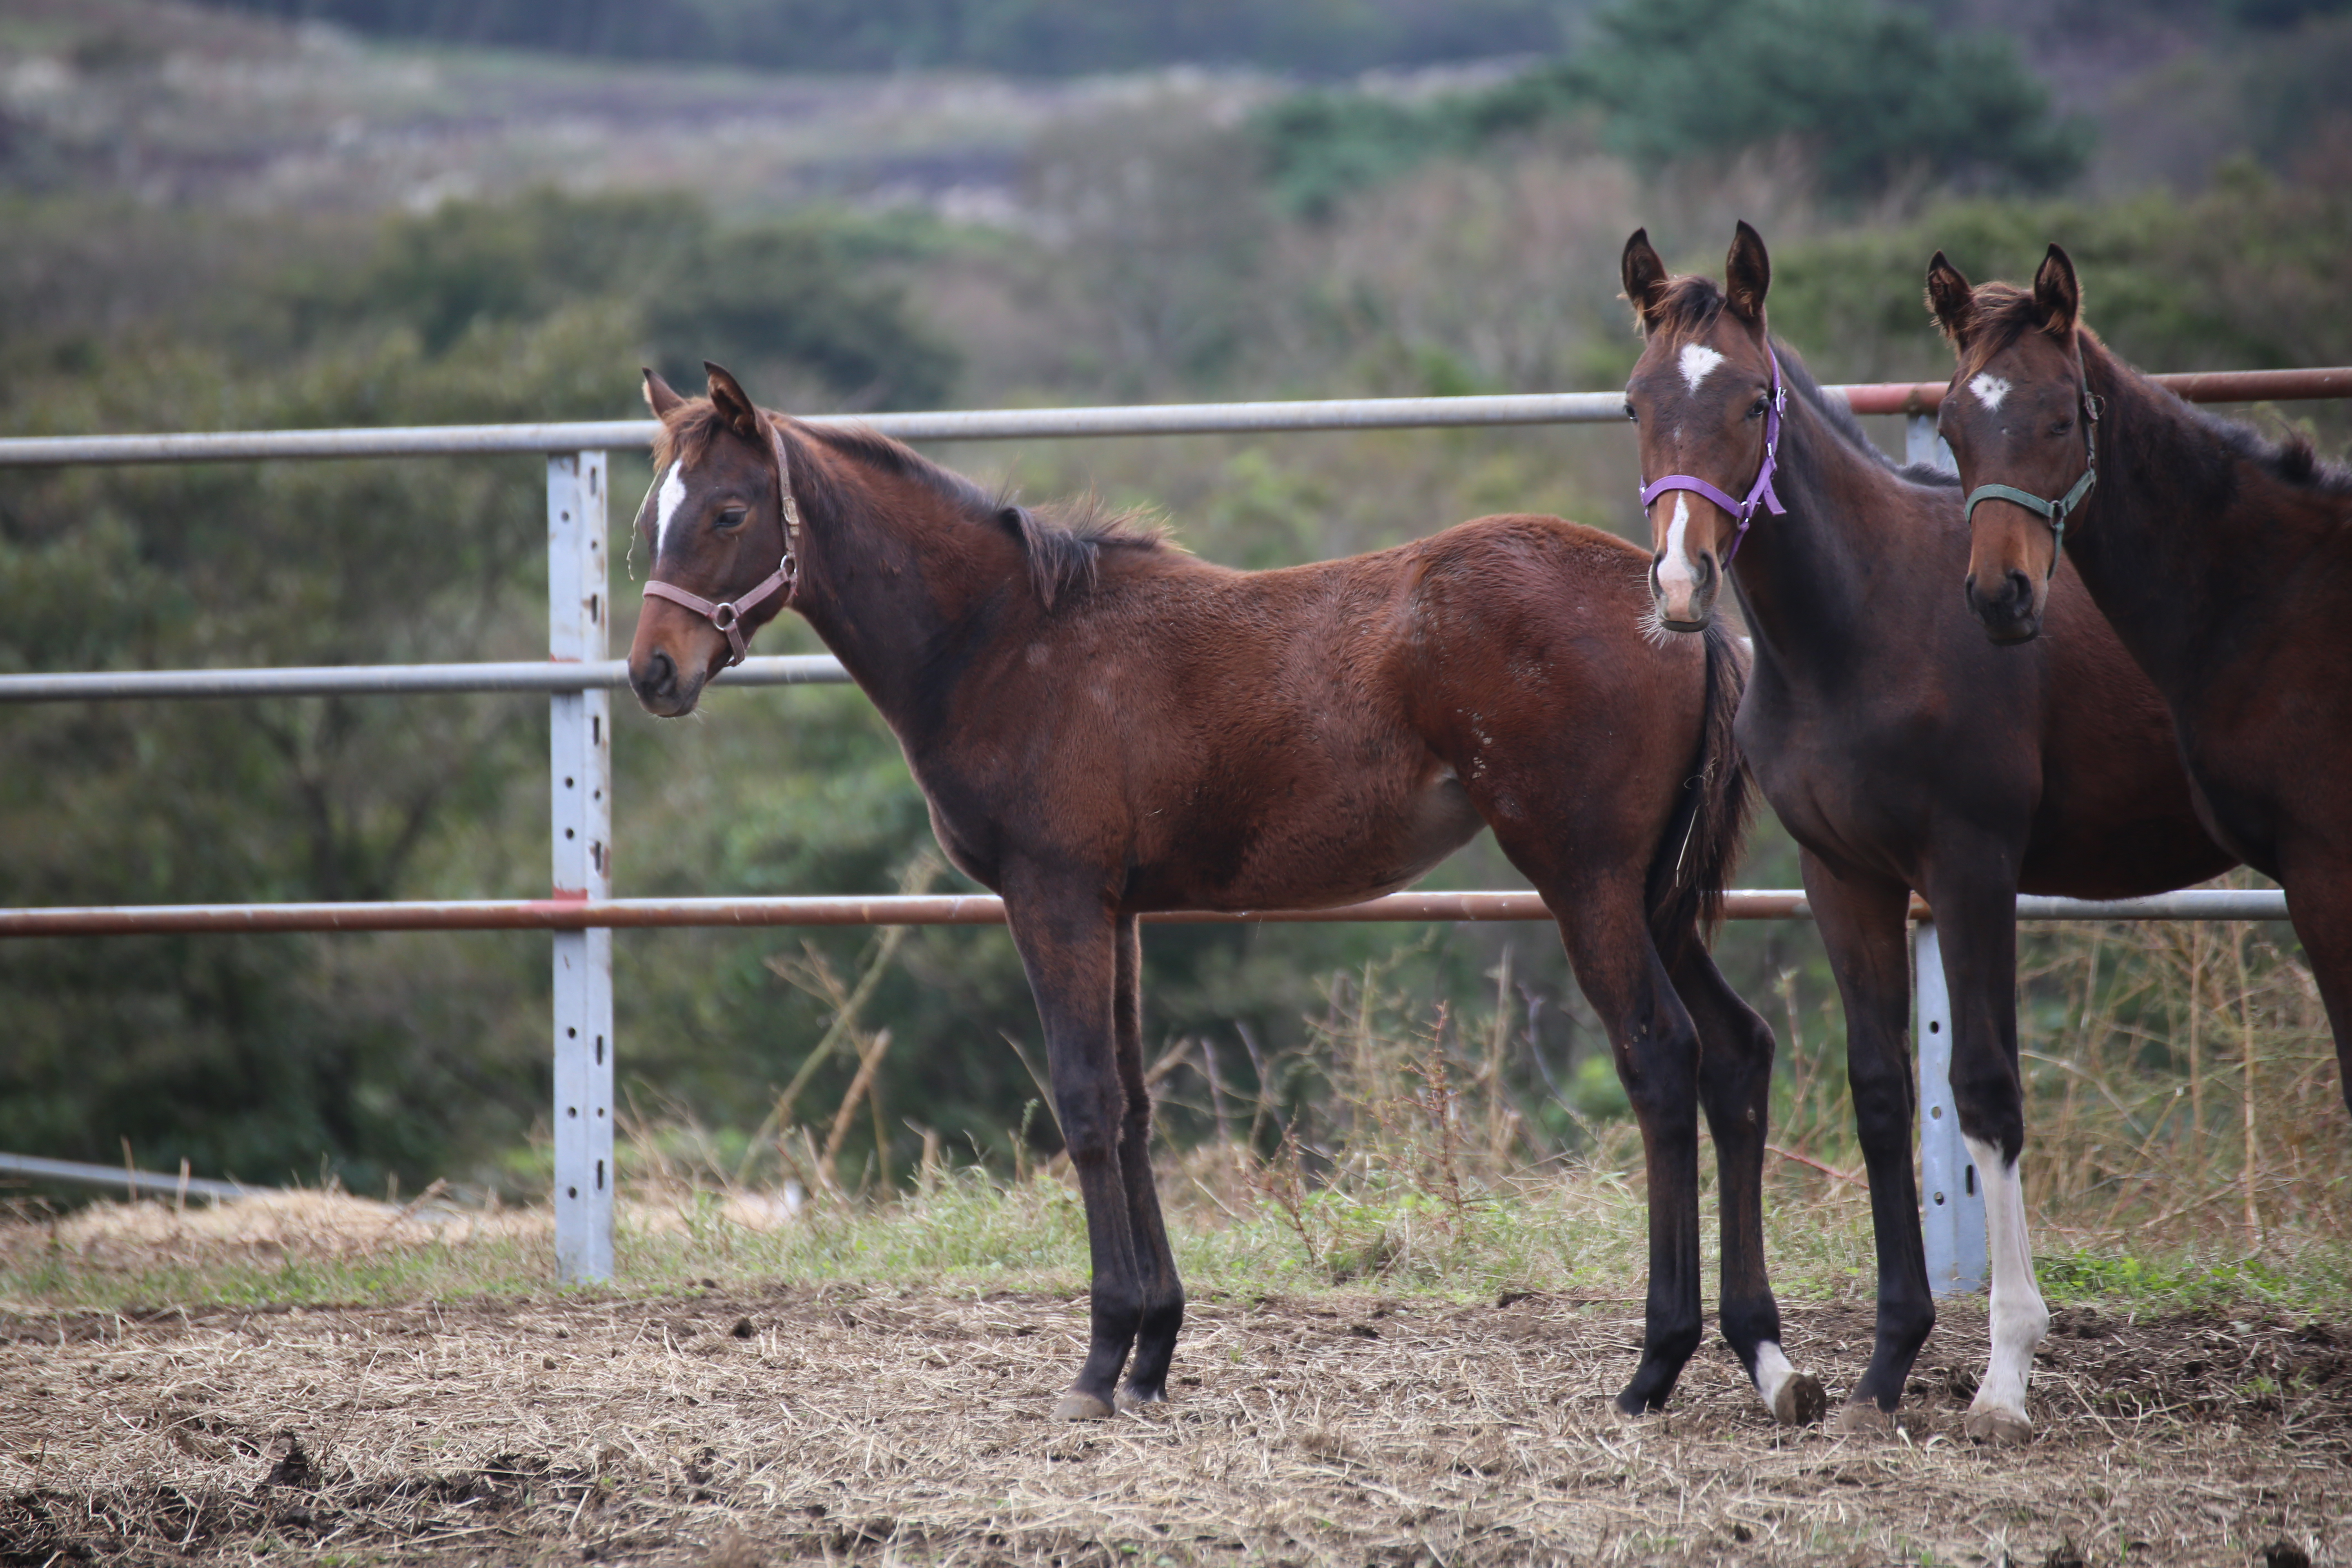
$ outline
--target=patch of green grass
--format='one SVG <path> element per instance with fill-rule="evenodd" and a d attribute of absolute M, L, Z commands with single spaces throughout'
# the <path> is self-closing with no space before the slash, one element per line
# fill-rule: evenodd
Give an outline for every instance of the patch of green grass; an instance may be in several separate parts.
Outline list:
<path fill-rule="evenodd" d="M 1086 1288 L 1088 1269 L 1083 1205 L 1067 1182 L 1046 1174 L 1011 1182 L 970 1170 L 936 1173 L 924 1190 L 877 1205 L 815 1201 L 793 1219 L 764 1228 L 744 1224 L 711 1192 L 623 1207 L 615 1278 L 608 1286 L 559 1288 L 545 1224 L 449 1230 L 422 1244 L 272 1248 L 264 1256 L 223 1244 L 66 1247 L 32 1226 L 0 1226 L 0 1308 L 34 1311 L 391 1303 L 568 1293 L 635 1296 L 828 1284 L 954 1293 L 993 1290 L 1071 1294 Z M 1467 1184 L 1452 1199 L 1391 1173 L 1361 1173 L 1286 1203 L 1273 1191 L 1215 1195 L 1181 1169 L 1161 1174 L 1179 1265 L 1195 1298 L 1370 1291 L 1463 1300 L 1528 1289 L 1638 1302 L 1645 1282 L 1646 1207 L 1639 1186 L 1620 1173 L 1590 1167 L 1496 1185 Z M 2253 1258 L 2205 1251 L 2044 1249 L 2036 1268 L 2051 1303 L 2142 1312 L 2214 1310 L 2242 1306 L 2325 1315 L 2352 1314 L 2352 1247 L 2308 1237 Z M 1825 1199 L 1768 1205 L 1767 1243 L 1777 1292 L 1786 1303 L 1868 1300 L 1874 1278 L 1866 1200 L 1854 1189 Z M 1713 1202 L 1702 1218 L 1709 1296 L 1716 1265 Z"/>

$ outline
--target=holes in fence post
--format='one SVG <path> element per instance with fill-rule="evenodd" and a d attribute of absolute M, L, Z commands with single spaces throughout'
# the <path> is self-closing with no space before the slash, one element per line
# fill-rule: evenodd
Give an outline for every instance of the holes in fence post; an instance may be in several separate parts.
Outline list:
<path fill-rule="evenodd" d="M 600 1192 L 604 1190 L 604 1161 L 601 1158 L 595 1162 L 595 1189 Z"/>
<path fill-rule="evenodd" d="M 1964 1171 L 1965 1192 L 1969 1195 L 1976 1195 L 1975 1167 L 1971 1164 L 1966 1167 Z"/>

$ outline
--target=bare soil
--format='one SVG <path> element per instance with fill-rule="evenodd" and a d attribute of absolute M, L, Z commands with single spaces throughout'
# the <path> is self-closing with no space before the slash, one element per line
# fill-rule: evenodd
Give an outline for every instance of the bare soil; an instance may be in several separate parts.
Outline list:
<path fill-rule="evenodd" d="M 1046 1416 L 1082 1346 L 1084 1303 L 1061 1298 L 940 1299 L 837 1289 L 646 1300 L 509 1300 L 384 1308 L 0 1315 L 0 1563 L 328 1561 L 755 1563 L 787 1561 L 1209 1563 L 2238 1563 L 2344 1561 L 2352 1522 L 2352 1326 L 2248 1313 L 2135 1321 L 2078 1310 L 2062 1313 L 2033 1388 L 2037 1438 L 2022 1450 L 1977 1448 L 1958 1430 L 1985 1338 L 1980 1304 L 1949 1306 L 1915 1378 L 1902 1431 L 1880 1437 L 1776 1429 L 1718 1341 L 1696 1360 L 1668 1415 L 1628 1424 L 1608 1407 L 1639 1337 L 1636 1305 L 1535 1295 L 1466 1306 L 1370 1296 L 1197 1302 L 1180 1353 L 1178 1399 L 1153 1413 L 1072 1426 Z M 1790 1310 L 1790 1347 L 1836 1386 L 1859 1372 L 1870 1324 L 1859 1307 Z"/>

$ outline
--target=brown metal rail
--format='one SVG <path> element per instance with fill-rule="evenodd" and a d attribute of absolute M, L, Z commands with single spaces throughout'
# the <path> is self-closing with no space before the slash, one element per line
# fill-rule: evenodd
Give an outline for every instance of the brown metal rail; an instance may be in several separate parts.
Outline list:
<path fill-rule="evenodd" d="M 2190 403 L 2238 403 L 2322 399 L 2352 396 L 2352 366 L 2321 368 L 2153 374 L 2150 379 Z M 1841 388 L 1856 415 L 1927 415 L 1937 411 L 1948 386 L 1943 383 L 1854 384 Z"/>

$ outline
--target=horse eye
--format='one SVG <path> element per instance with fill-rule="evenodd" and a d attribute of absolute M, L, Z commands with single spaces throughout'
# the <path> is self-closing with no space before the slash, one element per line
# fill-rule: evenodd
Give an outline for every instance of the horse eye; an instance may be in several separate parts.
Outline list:
<path fill-rule="evenodd" d="M 1748 412 L 1747 417 L 1752 419 L 1761 417 L 1769 406 L 1769 395 L 1759 395 L 1755 403 Z"/>
<path fill-rule="evenodd" d="M 2070 416 L 2053 421 L 2050 432 L 2054 436 L 2062 436 L 2067 433 L 2071 429 L 2073 421 Z"/>
<path fill-rule="evenodd" d="M 748 514 L 748 508 L 741 505 L 730 505 L 720 511 L 715 525 L 721 530 L 730 530 L 741 525 Z"/>
<path fill-rule="evenodd" d="M 1630 421 L 1638 422 L 1638 415 L 1629 400 L 1624 406 L 1624 412 L 1626 418 Z"/>

